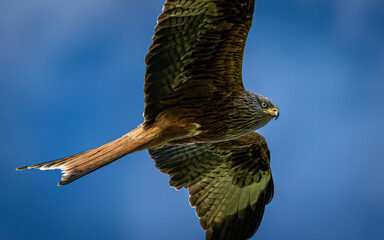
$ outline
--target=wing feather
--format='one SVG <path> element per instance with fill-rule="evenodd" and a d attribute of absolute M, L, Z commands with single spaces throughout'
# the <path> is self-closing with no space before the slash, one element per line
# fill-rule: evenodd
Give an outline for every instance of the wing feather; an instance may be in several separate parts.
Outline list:
<path fill-rule="evenodd" d="M 145 106 L 144 115 L 147 122 L 152 122 L 160 112 L 178 103 L 187 106 L 197 102 L 208 101 L 214 96 L 223 95 L 228 95 L 243 89 L 241 74 L 242 59 L 246 39 L 251 25 L 254 6 L 254 0 L 167 0 L 164 5 L 162 14 L 158 17 L 158 21 L 149 51 L 145 59 L 146 64 L 145 85 Z"/>
<path fill-rule="evenodd" d="M 235 140 L 217 143 L 202 143 L 185 146 L 174 146 L 168 145 L 156 150 L 148 150 L 161 172 L 169 174 L 170 178 L 170 185 L 178 189 L 182 187 L 189 188 L 191 206 L 196 207 L 196 212 L 200 219 L 201 226 L 206 232 L 206 238 L 213 240 L 232 239 L 244 240 L 250 238 L 258 228 L 264 212 L 265 205 L 271 201 L 273 194 L 273 181 L 269 165 L 270 161 L 269 150 L 264 138 L 257 133 L 252 133 Z"/>

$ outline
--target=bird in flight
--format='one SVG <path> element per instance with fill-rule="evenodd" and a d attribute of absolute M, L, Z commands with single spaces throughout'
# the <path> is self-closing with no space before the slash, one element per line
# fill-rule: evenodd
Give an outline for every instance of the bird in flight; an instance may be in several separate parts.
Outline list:
<path fill-rule="evenodd" d="M 270 120 L 279 116 L 279 109 L 269 98 L 246 91 L 242 82 L 242 63 L 245 44 L 252 22 L 255 0 L 167 0 L 158 19 L 151 45 L 145 60 L 146 68 L 144 93 L 145 97 L 144 122 L 135 129 L 115 140 L 90 150 L 58 160 L 19 168 L 16 170 L 33 169 L 61 169 L 63 174 L 59 185 L 66 185 L 132 152 L 147 149 L 161 172 L 170 175 L 170 186 L 179 189 L 184 187 L 189 189 L 190 203 L 196 210 L 202 229 L 206 230 L 206 239 L 244 240 L 253 236 L 260 224 L 264 211 L 265 205 L 271 201 L 273 194 L 273 183 L 270 166 L 270 154 L 265 138 L 254 131 L 267 124 Z"/>

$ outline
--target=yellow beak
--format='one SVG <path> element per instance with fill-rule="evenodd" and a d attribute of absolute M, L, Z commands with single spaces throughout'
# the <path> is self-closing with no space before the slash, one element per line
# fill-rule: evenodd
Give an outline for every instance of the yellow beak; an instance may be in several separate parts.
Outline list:
<path fill-rule="evenodd" d="M 279 116 L 279 110 L 276 108 L 272 108 L 274 109 L 266 109 L 266 110 L 269 114 L 277 119 Z"/>

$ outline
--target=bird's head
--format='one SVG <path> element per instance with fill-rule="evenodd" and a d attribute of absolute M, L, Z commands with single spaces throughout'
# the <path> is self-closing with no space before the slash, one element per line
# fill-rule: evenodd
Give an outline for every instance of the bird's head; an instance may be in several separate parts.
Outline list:
<path fill-rule="evenodd" d="M 266 97 L 259 95 L 257 95 L 258 104 L 259 112 L 263 114 L 266 117 L 264 118 L 269 118 L 270 121 L 274 116 L 276 121 L 277 120 L 279 116 L 279 110 L 277 106 L 273 101 Z"/>

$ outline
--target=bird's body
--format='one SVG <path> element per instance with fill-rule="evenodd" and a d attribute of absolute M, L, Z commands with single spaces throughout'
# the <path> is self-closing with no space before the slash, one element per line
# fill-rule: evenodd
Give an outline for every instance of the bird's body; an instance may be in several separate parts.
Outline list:
<path fill-rule="evenodd" d="M 213 100 L 206 102 L 197 103 L 193 106 L 188 107 L 180 106 L 170 108 L 158 115 L 154 123 L 144 122 L 143 127 L 149 129 L 154 127 L 158 127 L 164 129 L 164 126 L 168 126 L 172 125 L 179 128 L 176 132 L 180 132 L 179 137 L 171 136 L 167 137 L 167 143 L 173 144 L 177 142 L 182 143 L 216 142 L 234 139 L 254 131 L 262 127 L 270 121 L 274 116 L 270 114 L 259 114 L 263 110 L 258 108 L 258 99 L 262 97 L 247 91 L 229 96 L 223 97 L 219 100 Z M 165 136 L 169 131 L 164 131 Z M 189 132 L 184 134 L 185 130 Z"/>
<path fill-rule="evenodd" d="M 268 98 L 246 91 L 242 85 L 241 67 L 245 43 L 252 21 L 254 0 L 169 0 L 164 4 L 163 13 L 159 16 L 152 44 L 146 57 L 145 96 L 144 122 L 135 129 L 120 138 L 101 146 L 79 154 L 58 160 L 21 168 L 17 170 L 36 168 L 43 169 L 61 169 L 64 173 L 60 185 L 65 185 L 130 153 L 147 148 L 161 171 L 171 175 L 170 185 L 178 188 L 184 187 L 189 188 L 191 205 L 195 206 L 203 229 L 207 230 L 207 239 L 247 239 L 253 235 L 260 223 L 265 205 L 271 200 L 273 193 L 273 184 L 269 165 L 270 155 L 265 139 L 254 131 L 262 127 L 279 114 L 277 106 Z"/>

